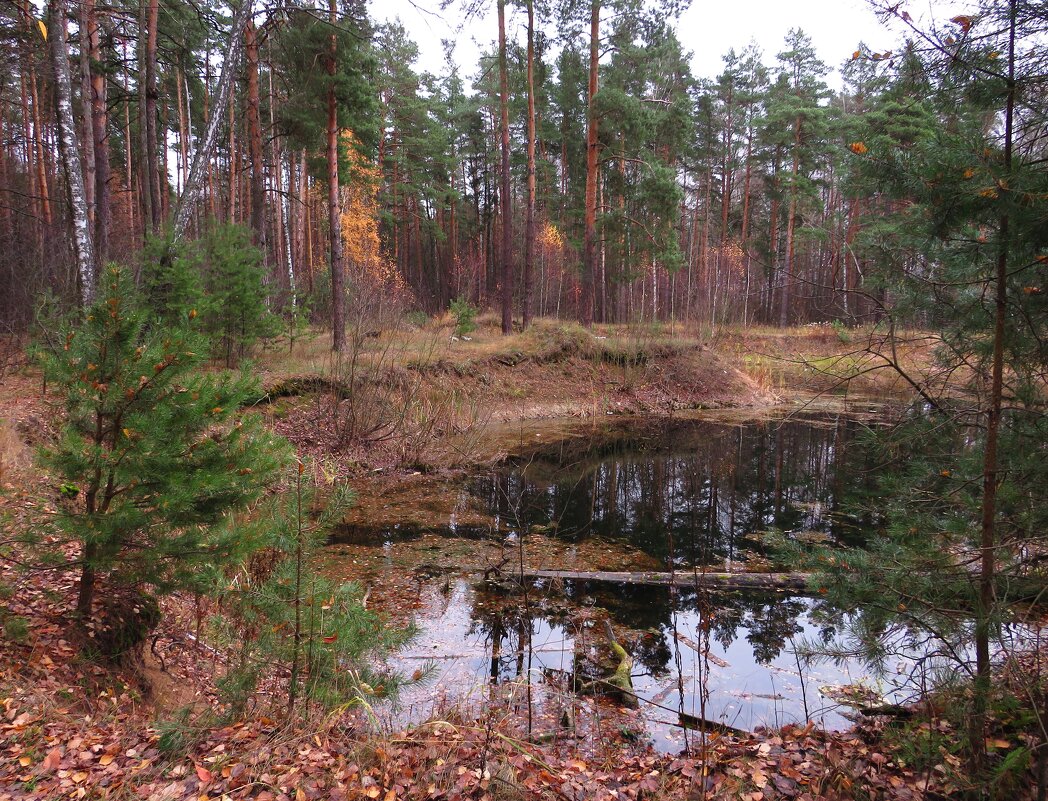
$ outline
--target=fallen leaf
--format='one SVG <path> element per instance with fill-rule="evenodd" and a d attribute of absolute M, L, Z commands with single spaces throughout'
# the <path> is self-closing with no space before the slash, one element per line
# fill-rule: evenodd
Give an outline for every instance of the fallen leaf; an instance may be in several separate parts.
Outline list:
<path fill-rule="evenodd" d="M 57 769 L 61 761 L 61 752 L 59 748 L 54 748 L 50 750 L 41 764 L 41 770 L 46 773 Z"/>
<path fill-rule="evenodd" d="M 759 768 L 755 768 L 751 776 L 751 780 L 758 788 L 762 789 L 767 785 L 768 781 L 766 774 Z"/>

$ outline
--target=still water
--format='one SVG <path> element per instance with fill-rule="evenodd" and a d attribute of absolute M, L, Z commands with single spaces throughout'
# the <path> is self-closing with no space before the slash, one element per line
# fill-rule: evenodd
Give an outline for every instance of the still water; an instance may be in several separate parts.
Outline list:
<path fill-rule="evenodd" d="M 859 659 L 807 661 L 801 652 L 833 641 L 848 624 L 849 616 L 818 598 L 756 592 L 697 595 L 692 589 L 575 582 L 530 586 L 527 604 L 484 590 L 472 576 L 453 575 L 420 581 L 416 618 L 421 635 L 392 662 L 406 674 L 429 662 L 436 680 L 406 692 L 397 715 L 401 722 L 422 720 L 448 705 L 481 700 L 497 685 L 519 693 L 525 686 L 533 704 L 575 704 L 568 687 L 577 659 L 604 637 L 598 619 L 609 617 L 634 657 L 633 681 L 647 735 L 663 750 L 679 748 L 686 734 L 678 724 L 680 712 L 742 729 L 810 721 L 833 729 L 850 725 L 838 700 L 841 685 L 863 685 L 872 699 L 904 700 L 919 690 L 910 679 L 914 660 L 904 654 L 874 678 Z M 451 540 L 497 540 L 511 556 L 522 541 L 531 567 L 585 571 L 625 569 L 688 569 L 706 565 L 730 569 L 767 568 L 769 555 L 760 534 L 769 530 L 830 543 L 860 544 L 875 520 L 846 511 L 872 492 L 862 435 L 867 424 L 847 415 L 738 423 L 692 420 L 628 421 L 545 440 L 541 433 L 522 440 L 516 456 L 497 470 L 462 481 L 455 504 L 487 512 L 489 525 L 459 526 L 452 514 L 444 525 L 426 530 Z M 417 527 L 370 530 L 358 526 L 335 539 L 385 550 L 422 533 Z M 556 543 L 543 554 L 533 541 Z"/>
<path fill-rule="evenodd" d="M 869 485 L 865 454 L 857 441 L 867 424 L 839 415 L 795 420 L 775 420 L 735 425 L 689 420 L 669 420 L 640 425 L 630 421 L 603 430 L 595 441 L 584 434 L 534 449 L 532 455 L 514 460 L 509 466 L 472 482 L 467 490 L 511 533 L 539 530 L 569 541 L 592 539 L 632 545 L 667 566 L 737 562 L 760 543 L 752 535 L 773 529 L 789 533 L 817 533 L 839 542 L 859 542 L 870 521 L 841 512 L 845 496 L 863 494 Z"/>

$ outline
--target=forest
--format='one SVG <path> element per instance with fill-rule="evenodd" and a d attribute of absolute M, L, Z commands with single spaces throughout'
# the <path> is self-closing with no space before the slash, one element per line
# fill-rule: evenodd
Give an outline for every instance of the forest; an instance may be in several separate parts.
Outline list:
<path fill-rule="evenodd" d="M 412 41 L 409 23 L 359 0 L 2 0 L 0 27 L 0 798 L 594 800 L 599 799 L 1046 799 L 1048 791 L 1048 0 L 868 1 L 883 28 L 840 32 L 840 63 L 831 64 L 799 25 L 783 30 L 779 49 L 726 48 L 716 74 L 698 75 L 682 0 L 421 0 L 404 12 L 443 19 L 476 36 L 476 63 L 463 63 L 447 39 L 440 70 L 423 69 L 436 43 Z"/>
<path fill-rule="evenodd" d="M 149 236 L 197 237 L 216 221 L 248 226 L 264 261 L 268 301 L 286 314 L 300 297 L 327 315 L 336 283 L 377 282 L 427 313 L 442 312 L 454 298 L 501 310 L 504 328 L 542 315 L 607 323 L 650 320 L 788 324 L 839 319 L 848 325 L 882 315 L 893 288 L 880 274 L 892 210 L 868 172 L 879 148 L 908 149 L 966 112 L 944 91 L 936 96 L 922 60 L 934 46 L 914 38 L 894 52 L 872 52 L 862 43 L 841 67 L 841 89 L 828 87 L 829 71 L 802 30 L 785 31 L 781 52 L 729 51 L 717 76 L 695 76 L 673 25 L 673 9 L 627 4 L 528 8 L 525 44 L 507 40 L 505 28 L 480 63 L 434 75 L 415 71 L 418 48 L 398 23 L 373 25 L 363 5 L 248 7 L 235 19 L 224 4 L 165 3 L 38 8 L 25 0 L 4 6 L 1 34 L 5 43 L 2 172 L 3 303 L 9 328 L 25 326 L 38 294 L 47 289 L 66 302 L 90 295 L 94 272 L 114 257 L 131 261 Z M 67 201 L 66 158 L 79 165 L 87 229 Z M 61 65 L 51 55 L 55 29 L 70 39 Z"/>

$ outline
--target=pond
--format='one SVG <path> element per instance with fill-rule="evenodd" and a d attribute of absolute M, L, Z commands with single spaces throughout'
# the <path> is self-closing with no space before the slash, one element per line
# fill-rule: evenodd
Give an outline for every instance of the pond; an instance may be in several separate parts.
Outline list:
<path fill-rule="evenodd" d="M 518 694 L 525 689 L 531 705 L 547 711 L 580 702 L 569 689 L 581 659 L 607 641 L 604 618 L 634 657 L 633 681 L 643 728 L 661 749 L 679 749 L 686 734 L 678 724 L 681 713 L 741 729 L 808 721 L 834 729 L 851 725 L 839 701 L 841 686 L 865 685 L 876 699 L 903 700 L 912 690 L 913 659 L 901 656 L 886 677 L 873 678 L 858 659 L 806 661 L 798 648 L 830 642 L 848 623 L 848 615 L 817 598 L 768 592 L 698 593 L 690 587 L 638 586 L 569 580 L 530 584 L 526 598 L 501 594 L 479 582 L 478 572 L 511 574 L 520 568 L 580 571 L 725 569 L 730 571 L 769 569 L 771 557 L 760 534 L 773 529 L 794 537 L 844 544 L 861 544 L 873 521 L 847 511 L 846 498 L 868 495 L 873 489 L 860 433 L 869 425 L 856 416 L 839 414 L 740 422 L 693 419 L 625 420 L 568 432 L 522 432 L 511 457 L 498 468 L 448 487 L 446 509 L 428 525 L 346 525 L 333 537 L 340 558 L 368 564 L 376 594 L 400 581 L 397 611 L 409 610 L 421 633 L 392 663 L 409 675 L 428 662 L 435 680 L 407 691 L 395 716 L 399 722 L 420 721 L 449 706 L 486 698 L 494 685 Z"/>
<path fill-rule="evenodd" d="M 773 529 L 791 533 L 816 533 L 839 542 L 859 543 L 870 522 L 841 512 L 844 496 L 868 488 L 863 455 L 856 439 L 866 425 L 848 416 L 838 415 L 734 424 L 678 419 L 640 423 L 629 421 L 605 428 L 595 440 L 584 435 L 537 447 L 530 445 L 531 454 L 516 457 L 508 466 L 472 482 L 467 489 L 509 533 L 543 531 L 569 542 L 593 539 L 635 547 L 662 565 L 726 564 L 729 568 L 761 548 L 755 534 Z"/>
<path fill-rule="evenodd" d="M 693 593 L 671 601 L 668 588 L 617 588 L 579 583 L 567 588 L 567 604 L 535 597 L 529 614 L 515 613 L 461 579 L 452 582 L 442 601 L 426 605 L 418 619 L 422 634 L 391 663 L 407 674 L 428 660 L 436 666 L 434 683 L 407 690 L 394 716 L 400 724 L 425 720 L 463 701 L 478 707 L 489 701 L 493 686 L 502 689 L 501 697 L 531 695 L 530 704 L 552 720 L 560 709 L 579 704 L 567 682 L 580 653 L 603 643 L 604 637 L 591 618 L 571 607 L 604 607 L 619 626 L 636 626 L 637 637 L 626 640 L 634 658 L 633 687 L 641 702 L 636 715 L 656 749 L 680 751 L 687 735 L 679 724 L 681 713 L 746 731 L 809 721 L 832 730 L 851 726 L 853 709 L 841 703 L 841 692 L 863 691 L 862 703 L 901 702 L 914 698 L 913 659 L 900 657 L 887 675 L 871 676 L 859 660 L 809 660 L 800 653 L 805 647 L 831 642 L 848 617 L 811 598 L 752 592 L 712 598 L 713 607 L 702 614 Z"/>

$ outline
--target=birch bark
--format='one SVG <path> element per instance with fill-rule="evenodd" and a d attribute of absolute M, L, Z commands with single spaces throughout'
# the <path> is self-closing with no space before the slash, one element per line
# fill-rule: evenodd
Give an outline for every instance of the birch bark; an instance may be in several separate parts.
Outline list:
<path fill-rule="evenodd" d="M 94 251 L 76 126 L 73 115 L 71 82 L 65 21 L 67 13 L 66 0 L 52 0 L 51 7 L 52 32 L 51 37 L 56 89 L 56 105 L 59 135 L 59 149 L 66 177 L 67 193 L 73 229 L 73 243 L 79 281 L 81 303 L 85 308 L 93 302 L 95 295 Z"/>
<path fill-rule="evenodd" d="M 244 31 L 252 12 L 253 0 L 243 0 L 235 13 L 228 47 L 217 86 L 207 120 L 204 137 L 195 151 L 188 178 L 176 208 L 172 235 L 175 242 L 184 235 L 194 208 L 201 196 L 208 165 L 216 143 L 222 117 L 227 107 L 233 81 L 238 69 L 243 49 Z"/>

